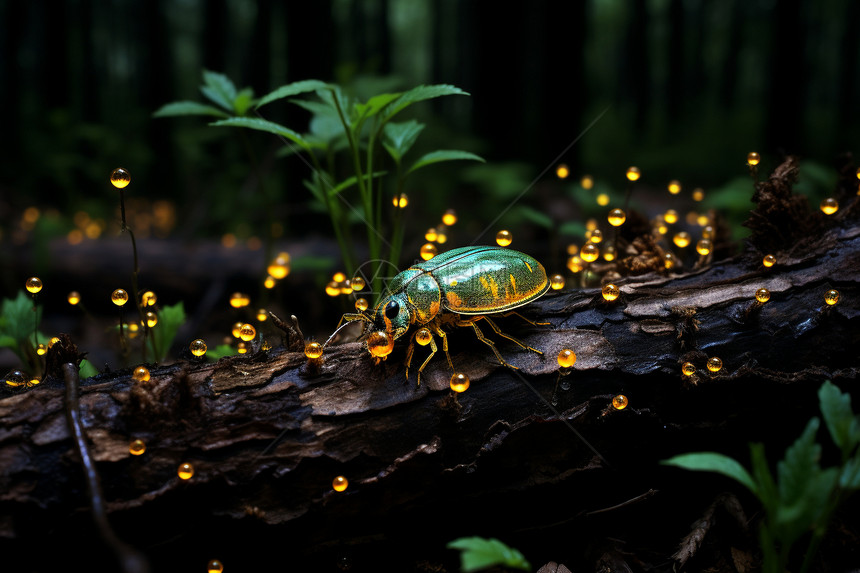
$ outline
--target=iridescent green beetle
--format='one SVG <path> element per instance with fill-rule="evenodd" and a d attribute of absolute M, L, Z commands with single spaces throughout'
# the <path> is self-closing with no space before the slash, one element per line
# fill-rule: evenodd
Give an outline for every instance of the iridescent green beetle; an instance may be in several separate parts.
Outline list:
<path fill-rule="evenodd" d="M 418 384 L 422 371 L 438 349 L 433 334 L 440 337 L 449 365 L 455 370 L 449 354 L 447 337 L 443 327 L 470 326 L 482 342 L 489 345 L 502 365 L 515 368 L 504 360 L 492 341 L 485 337 L 476 322 L 485 320 L 497 334 L 514 342 L 523 348 L 542 354 L 540 350 L 533 348 L 502 332 L 487 314 L 507 316 L 514 313 L 532 324 L 539 325 L 512 311 L 538 298 L 550 288 L 544 267 L 530 256 L 511 249 L 487 246 L 475 246 L 454 249 L 412 266 L 393 278 L 386 293 L 372 311 L 344 314 L 342 321 L 364 321 L 368 352 L 378 359 L 386 359 L 393 349 L 394 341 L 406 333 L 411 325 L 420 326 L 412 334 L 406 360 L 407 379 L 417 335 L 419 344 L 430 344 L 431 352 L 418 371 Z"/>

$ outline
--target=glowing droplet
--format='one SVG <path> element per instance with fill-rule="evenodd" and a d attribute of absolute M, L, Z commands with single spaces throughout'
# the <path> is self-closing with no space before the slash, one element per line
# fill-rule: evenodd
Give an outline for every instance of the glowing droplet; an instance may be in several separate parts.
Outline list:
<path fill-rule="evenodd" d="M 586 190 L 590 190 L 593 188 L 594 182 L 593 178 L 589 175 L 584 175 L 580 182 L 581 186 Z"/>
<path fill-rule="evenodd" d="M 710 221 L 709 217 L 707 215 L 701 214 L 697 216 L 696 222 L 699 226 L 703 227 L 707 226 Z"/>
<path fill-rule="evenodd" d="M 355 302 L 355 307 L 357 311 L 362 312 L 366 311 L 369 307 L 369 304 L 366 298 L 358 298 Z"/>
<path fill-rule="evenodd" d="M 359 291 L 363 289 L 366 285 L 364 278 L 360 276 L 354 276 L 350 281 L 351 286 L 354 291 Z"/>
<path fill-rule="evenodd" d="M 230 298 L 230 305 L 235 308 L 241 308 L 246 306 L 250 303 L 250 299 L 249 295 L 239 292 L 234 292 Z"/>
<path fill-rule="evenodd" d="M 436 240 L 437 236 L 437 232 L 435 228 L 429 228 L 425 233 L 425 240 L 429 242 L 433 242 Z"/>
<path fill-rule="evenodd" d="M 345 273 L 338 271 L 340 272 L 336 272 L 332 277 L 332 280 L 339 283 L 346 281 L 346 277 Z"/>
<path fill-rule="evenodd" d="M 44 356 L 47 352 L 47 347 L 46 345 L 42 343 L 38 343 L 36 346 L 36 353 L 40 356 Z"/>
<path fill-rule="evenodd" d="M 405 208 L 408 204 L 408 196 L 404 193 L 394 196 L 392 202 L 394 207 L 399 208 Z"/>
<path fill-rule="evenodd" d="M 610 201 L 610 196 L 605 193 L 601 193 L 596 196 L 596 201 L 599 206 L 606 206 L 608 205 Z"/>
<path fill-rule="evenodd" d="M 144 316 L 147 327 L 152 328 L 156 326 L 158 322 L 158 317 L 156 313 L 152 311 L 147 311 Z"/>
<path fill-rule="evenodd" d="M 55 336 L 51 338 L 49 342 L 49 348 L 60 341 L 61 340 L 57 337 Z"/>
<path fill-rule="evenodd" d="M 829 197 L 821 200 L 820 207 L 821 211 L 827 215 L 831 215 L 837 212 L 839 208 L 838 202 L 835 198 Z"/>
<path fill-rule="evenodd" d="M 179 478 L 183 480 L 187 480 L 194 476 L 194 469 L 192 464 L 186 462 L 181 464 L 178 468 L 177 474 Z"/>
<path fill-rule="evenodd" d="M 620 296 L 621 292 L 619 288 L 614 284 L 610 283 L 603 286 L 602 291 L 602 295 L 605 300 L 611 302 L 616 300 Z"/>
<path fill-rule="evenodd" d="M 42 290 L 43 286 L 41 279 L 37 277 L 31 277 L 27 279 L 25 284 L 26 290 L 33 294 L 36 294 Z"/>
<path fill-rule="evenodd" d="M 722 369 L 722 360 L 717 357 L 710 357 L 707 362 L 707 366 L 708 370 L 715 373 Z"/>
<path fill-rule="evenodd" d="M 264 280 L 263 284 L 266 289 L 271 289 L 275 287 L 276 285 L 276 279 L 270 275 L 264 279 Z"/>
<path fill-rule="evenodd" d="M 248 352 L 248 346 L 246 342 L 241 341 L 237 343 L 237 352 L 240 354 L 244 354 Z"/>
<path fill-rule="evenodd" d="M 156 294 L 152 291 L 145 291 L 141 296 L 141 306 L 153 306 L 157 303 L 157 298 Z"/>
<path fill-rule="evenodd" d="M 335 477 L 332 482 L 332 488 L 337 492 L 341 492 L 345 491 L 348 487 L 348 479 L 341 475 Z"/>
<path fill-rule="evenodd" d="M 416 332 L 415 336 L 415 340 L 419 345 L 424 346 L 428 345 L 432 340 L 432 334 L 428 328 L 421 328 Z"/>
<path fill-rule="evenodd" d="M 81 296 L 79 292 L 75 291 L 71 291 L 67 296 L 67 300 L 70 305 L 76 305 L 80 302 L 81 298 Z"/>
<path fill-rule="evenodd" d="M 207 565 L 207 573 L 222 573 L 224 569 L 223 564 L 218 560 L 211 560 Z"/>
<path fill-rule="evenodd" d="M 692 192 L 692 196 L 693 200 L 699 202 L 703 200 L 705 195 L 703 189 L 699 188 L 697 188 Z"/>
<path fill-rule="evenodd" d="M 125 305 L 128 301 L 129 297 L 128 293 L 122 289 L 117 289 L 112 292 L 111 297 L 112 302 L 117 306 L 121 306 Z"/>
<path fill-rule="evenodd" d="M 394 343 L 393 338 L 383 331 L 376 331 L 371 333 L 367 339 L 367 346 L 368 350 L 373 357 L 380 358 L 386 358 L 393 350 Z"/>
<path fill-rule="evenodd" d="M 608 215 L 608 221 L 612 226 L 617 227 L 622 225 L 626 220 L 626 215 L 625 211 L 619 208 L 615 208 L 610 211 Z"/>
<path fill-rule="evenodd" d="M 604 260 L 608 262 L 615 260 L 616 256 L 616 248 L 612 245 L 607 245 L 604 250 L 603 255 Z"/>
<path fill-rule="evenodd" d="M 150 380 L 151 376 L 150 372 L 147 367 L 141 365 L 134 369 L 132 375 L 133 379 L 139 382 L 145 382 Z"/>
<path fill-rule="evenodd" d="M 353 290 L 349 281 L 343 281 L 338 284 L 339 286 L 340 294 L 347 295 L 351 295 Z"/>
<path fill-rule="evenodd" d="M 663 255 L 664 268 L 669 269 L 673 269 L 676 263 L 676 260 L 674 256 L 671 252 L 668 252 Z"/>
<path fill-rule="evenodd" d="M 586 221 L 586 227 L 587 231 L 592 231 L 596 229 L 597 229 L 598 225 L 597 219 L 591 218 Z"/>
<path fill-rule="evenodd" d="M 592 243 L 598 244 L 602 242 L 603 236 L 602 231 L 599 229 L 595 229 L 595 230 L 591 232 L 591 235 L 589 239 Z"/>
<path fill-rule="evenodd" d="M 762 263 L 765 267 L 772 267 L 776 262 L 776 258 L 773 254 L 769 254 L 764 256 Z"/>
<path fill-rule="evenodd" d="M 248 342 L 252 340 L 256 337 L 257 333 L 256 329 L 252 324 L 245 323 L 240 327 L 239 332 L 239 338 L 244 341 Z"/>
<path fill-rule="evenodd" d="M 451 376 L 450 382 L 450 388 L 455 392 L 460 393 L 465 392 L 469 388 L 470 384 L 469 378 L 466 374 L 462 373 L 456 373 Z"/>
<path fill-rule="evenodd" d="M 838 303 L 840 297 L 840 293 L 834 289 L 830 289 L 824 294 L 824 299 L 827 305 L 834 305 Z"/>
<path fill-rule="evenodd" d="M 556 174 L 559 179 L 565 179 L 569 176 L 570 172 L 568 166 L 564 164 L 557 165 Z"/>
<path fill-rule="evenodd" d="M 568 255 L 572 256 L 577 254 L 578 252 L 578 246 L 572 243 L 567 246 L 566 250 Z"/>
<path fill-rule="evenodd" d="M 268 274 L 277 280 L 285 278 L 290 273 L 290 259 L 288 253 L 281 253 L 268 265 L 267 270 Z"/>
<path fill-rule="evenodd" d="M 577 273 L 583 270 L 583 263 L 582 259 L 578 256 L 572 256 L 568 258 L 567 264 L 567 268 L 573 273 Z"/>
<path fill-rule="evenodd" d="M 676 180 L 671 180 L 668 185 L 668 190 L 671 194 L 676 195 L 680 193 L 682 189 L 680 182 Z"/>
<path fill-rule="evenodd" d="M 690 244 L 691 240 L 690 235 L 686 232 L 682 231 L 674 235 L 673 240 L 674 244 L 680 248 L 685 248 Z"/>
<path fill-rule="evenodd" d="M 118 189 L 122 189 L 126 187 L 130 182 L 130 175 L 129 171 L 124 168 L 120 167 L 113 170 L 110 175 L 110 181 L 113 186 Z"/>
<path fill-rule="evenodd" d="M 599 256 L 600 252 L 598 247 L 593 243 L 588 243 L 582 247 L 580 252 L 580 256 L 582 260 L 588 263 L 594 262 Z"/>
<path fill-rule="evenodd" d="M 770 291 L 766 288 L 760 288 L 756 290 L 755 296 L 756 300 L 760 303 L 765 303 L 769 301 L 771 295 Z"/>
<path fill-rule="evenodd" d="M 451 226 L 457 223 L 458 218 L 454 209 L 449 209 L 444 212 L 442 218 L 443 223 L 447 226 Z"/>
<path fill-rule="evenodd" d="M 550 287 L 554 290 L 559 290 L 563 288 L 565 284 L 565 280 L 563 276 L 559 274 L 555 274 L 550 277 Z"/>
<path fill-rule="evenodd" d="M 5 378 L 5 382 L 7 386 L 15 388 L 25 385 L 27 379 L 25 375 L 22 371 L 18 370 L 13 370 L 6 374 Z"/>
<path fill-rule="evenodd" d="M 326 284 L 325 290 L 326 294 L 332 297 L 337 297 L 340 293 L 340 284 L 336 281 L 332 280 Z"/>
<path fill-rule="evenodd" d="M 256 313 L 256 318 L 258 322 L 263 322 L 267 320 L 268 316 L 266 309 L 258 309 Z"/>
<path fill-rule="evenodd" d="M 713 226 L 709 225 L 707 225 L 703 227 L 702 232 L 702 238 L 704 239 L 708 239 L 712 240 L 714 237 L 714 230 Z"/>
<path fill-rule="evenodd" d="M 231 328 L 231 332 L 234 338 L 240 338 L 240 330 L 244 323 L 240 322 L 237 322 L 233 324 Z"/>
<path fill-rule="evenodd" d="M 682 366 L 682 374 L 686 376 L 691 376 L 696 373 L 696 369 L 695 365 L 690 362 L 685 362 Z"/>
<path fill-rule="evenodd" d="M 442 244 L 446 243 L 447 239 L 447 236 L 445 232 L 445 228 L 444 227 L 440 227 L 437 231 L 436 241 L 438 244 Z"/>
<path fill-rule="evenodd" d="M 310 359 L 316 359 L 320 358 L 323 354 L 323 348 L 321 344 L 317 342 L 311 342 L 306 345 L 304 351 L 306 357 Z"/>
<path fill-rule="evenodd" d="M 438 253 L 438 249 L 434 244 L 430 243 L 425 243 L 421 248 L 419 253 L 421 258 L 424 260 L 429 260 L 433 258 Z"/>
<path fill-rule="evenodd" d="M 665 212 L 664 217 L 665 222 L 669 224 L 675 224 L 678 220 L 678 212 L 672 209 L 670 209 Z"/>
<path fill-rule="evenodd" d="M 140 439 L 136 439 L 130 443 L 129 448 L 129 452 L 133 455 L 137 456 L 142 455 L 145 451 L 146 447 L 144 442 Z"/>
<path fill-rule="evenodd" d="M 747 163 L 751 166 L 755 166 L 759 164 L 761 159 L 759 153 L 755 152 L 750 152 L 747 157 Z"/>
<path fill-rule="evenodd" d="M 189 344 L 189 348 L 192 354 L 197 357 L 203 356 L 206 352 L 208 348 L 204 340 L 200 339 L 195 339 Z"/>
<path fill-rule="evenodd" d="M 508 230 L 502 230 L 497 233 L 496 237 L 496 241 L 499 246 L 505 247 L 509 246 L 512 242 L 512 235 Z"/>
<path fill-rule="evenodd" d="M 632 166 L 627 169 L 626 174 L 627 179 L 632 182 L 638 180 L 641 176 L 640 169 L 634 166 Z"/>
<path fill-rule="evenodd" d="M 702 239 L 697 242 L 696 249 L 698 254 L 704 256 L 710 254 L 712 247 L 712 242 L 708 239 Z"/>
<path fill-rule="evenodd" d="M 571 349 L 565 348 L 558 353 L 557 360 L 559 366 L 563 368 L 570 368 L 574 366 L 577 360 L 576 354 Z"/>
<path fill-rule="evenodd" d="M 628 399 L 624 394 L 620 394 L 613 397 L 612 401 L 612 405 L 616 410 L 621 410 L 627 407 L 628 403 Z"/>

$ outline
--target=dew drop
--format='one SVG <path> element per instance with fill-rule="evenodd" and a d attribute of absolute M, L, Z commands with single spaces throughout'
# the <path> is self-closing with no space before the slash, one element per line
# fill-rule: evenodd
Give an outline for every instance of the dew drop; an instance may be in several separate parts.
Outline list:
<path fill-rule="evenodd" d="M 366 311 L 369 307 L 369 304 L 366 298 L 358 298 L 355 302 L 355 307 L 357 311 L 362 312 Z"/>
<path fill-rule="evenodd" d="M 450 388 L 455 392 L 460 393 L 465 392 L 469 388 L 470 384 L 469 378 L 466 374 L 462 373 L 456 373 L 451 376 L 450 382 Z"/>
<path fill-rule="evenodd" d="M 759 153 L 755 152 L 749 152 L 747 158 L 747 164 L 751 166 L 755 166 L 759 164 L 761 159 Z"/>
<path fill-rule="evenodd" d="M 337 492 L 341 492 L 345 491 L 348 487 L 349 483 L 346 477 L 339 475 L 334 478 L 332 482 L 332 488 Z"/>
<path fill-rule="evenodd" d="M 450 226 L 455 225 L 458 219 L 456 213 L 454 209 L 449 209 L 445 211 L 442 217 L 442 221 L 446 226 Z"/>
<path fill-rule="evenodd" d="M 199 357 L 203 356 L 207 351 L 208 347 L 204 340 L 200 339 L 195 339 L 189 344 L 189 348 L 191 352 L 194 356 Z"/>
<path fill-rule="evenodd" d="M 627 169 L 626 174 L 627 179 L 632 182 L 637 180 L 641 177 L 641 173 L 638 167 L 632 166 Z"/>
<path fill-rule="evenodd" d="M 114 304 L 118 306 L 123 306 L 128 302 L 129 296 L 125 290 L 121 289 L 115 289 L 111 295 L 111 299 Z"/>
<path fill-rule="evenodd" d="M 505 247 L 509 246 L 512 242 L 512 235 L 509 231 L 505 230 L 500 230 L 496 236 L 496 241 L 499 246 Z"/>
<path fill-rule="evenodd" d="M 354 276 L 350 281 L 351 286 L 354 291 L 359 291 L 363 289 L 366 285 L 364 278 L 360 276 Z"/>
<path fill-rule="evenodd" d="M 722 369 L 723 364 L 721 359 L 717 357 L 710 357 L 707 362 L 707 367 L 709 371 L 715 373 Z"/>
<path fill-rule="evenodd" d="M 67 300 L 70 305 L 77 305 L 81 300 L 81 294 L 77 291 L 72 291 L 67 295 Z"/>
<path fill-rule="evenodd" d="M 428 345 L 432 340 L 432 334 L 428 328 L 423 327 L 417 331 L 415 336 L 415 340 L 419 345 L 424 346 Z"/>
<path fill-rule="evenodd" d="M 438 249 L 434 244 L 430 243 L 425 243 L 421 248 L 419 253 L 421 258 L 424 260 L 429 260 L 433 258 L 438 253 Z"/>
<path fill-rule="evenodd" d="M 177 474 L 179 478 L 183 480 L 187 480 L 194 476 L 194 469 L 192 464 L 187 462 L 181 464 L 178 468 Z"/>
<path fill-rule="evenodd" d="M 628 399 L 624 394 L 620 394 L 613 397 L 612 402 L 613 407 L 618 410 L 621 410 L 627 407 L 628 403 Z"/>
<path fill-rule="evenodd" d="M 559 274 L 554 274 L 550 279 L 550 287 L 554 290 L 559 290 L 564 288 L 565 284 L 565 280 L 563 276 Z"/>
<path fill-rule="evenodd" d="M 588 244 L 584 245 L 580 251 L 580 256 L 582 260 L 588 263 L 594 262 L 599 256 L 600 252 L 598 247 L 593 243 L 589 242 Z"/>
<path fill-rule="evenodd" d="M 622 225 L 626 220 L 626 215 L 625 211 L 619 208 L 615 208 L 610 211 L 608 215 L 608 222 L 613 226 L 617 227 Z"/>
<path fill-rule="evenodd" d="M 130 175 L 129 171 L 124 168 L 120 167 L 113 170 L 110 175 L 110 181 L 113 186 L 118 189 L 122 189 L 129 185 L 130 181 Z"/>
<path fill-rule="evenodd" d="M 133 371 L 132 376 L 135 381 L 141 382 L 145 382 L 150 380 L 151 376 L 149 369 L 143 365 L 136 367 Z"/>
<path fill-rule="evenodd" d="M 837 212 L 839 208 L 838 202 L 835 198 L 829 197 L 822 200 L 820 204 L 820 210 L 827 215 L 831 215 Z"/>
<path fill-rule="evenodd" d="M 565 164 L 559 164 L 556 169 L 556 174 L 559 179 L 565 179 L 569 176 L 570 172 L 568 166 Z"/>
<path fill-rule="evenodd" d="M 304 351 L 306 357 L 310 359 L 316 359 L 320 358 L 323 354 L 323 348 L 321 344 L 317 342 L 311 342 L 306 345 Z"/>
<path fill-rule="evenodd" d="M 26 290 L 33 294 L 35 294 L 41 291 L 43 287 L 43 284 L 40 278 L 36 277 L 31 277 L 27 279 L 25 284 Z"/>
<path fill-rule="evenodd" d="M 771 295 L 770 291 L 766 288 L 760 288 L 756 291 L 755 296 L 756 300 L 760 303 L 765 303 L 769 301 Z"/>
<path fill-rule="evenodd" d="M 394 343 L 392 337 L 383 331 L 376 331 L 371 333 L 367 339 L 367 348 L 371 355 L 377 358 L 386 358 L 393 350 Z"/>
<path fill-rule="evenodd" d="M 244 341 L 248 342 L 252 340 L 256 337 L 257 333 L 256 329 L 252 324 L 245 323 L 240 327 L 239 332 L 239 338 Z"/>
<path fill-rule="evenodd" d="M 129 447 L 129 451 L 132 455 L 139 456 L 145 452 L 146 448 L 145 443 L 140 439 L 135 439 L 130 443 Z"/>
<path fill-rule="evenodd" d="M 696 368 L 694 364 L 690 362 L 685 362 L 682 366 L 682 374 L 686 376 L 691 376 L 696 373 Z"/>
<path fill-rule="evenodd" d="M 824 298 L 826 304 L 831 306 L 837 304 L 839 301 L 840 295 L 839 291 L 834 289 L 830 289 L 825 293 Z"/>
<path fill-rule="evenodd" d="M 621 290 L 614 284 L 610 283 L 603 286 L 602 291 L 602 295 L 605 300 L 611 302 L 616 300 L 620 296 Z"/>
<path fill-rule="evenodd" d="M 559 352 L 557 357 L 557 361 L 560 367 L 565 368 L 570 368 L 574 366 L 577 360 L 577 357 L 573 350 L 565 348 Z"/>

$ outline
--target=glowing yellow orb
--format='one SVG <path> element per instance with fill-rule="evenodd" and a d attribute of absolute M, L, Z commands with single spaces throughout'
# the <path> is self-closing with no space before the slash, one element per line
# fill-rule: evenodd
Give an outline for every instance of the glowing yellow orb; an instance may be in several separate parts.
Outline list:
<path fill-rule="evenodd" d="M 200 339 L 194 339 L 189 345 L 189 349 L 194 356 L 198 357 L 202 356 L 206 353 L 208 348 L 204 340 Z"/>
<path fill-rule="evenodd" d="M 248 342 L 252 340 L 257 336 L 257 332 L 254 326 L 250 324 L 246 323 L 240 327 L 239 332 L 239 338 L 244 341 Z"/>
<path fill-rule="evenodd" d="M 323 347 L 320 343 L 316 342 L 311 342 L 306 345 L 304 351 L 306 357 L 310 359 L 316 359 L 320 358 L 323 354 Z"/>
<path fill-rule="evenodd" d="M 126 187 L 130 182 L 130 175 L 129 171 L 124 168 L 120 167 L 113 170 L 110 175 L 110 181 L 113 186 L 118 189 L 122 189 Z"/>
<path fill-rule="evenodd" d="M 341 492 L 345 491 L 348 487 L 348 479 L 341 475 L 335 477 L 332 482 L 332 488 L 337 492 Z"/>
<path fill-rule="evenodd" d="M 625 211 L 619 208 L 615 208 L 610 211 L 607 218 L 608 222 L 613 226 L 616 227 L 620 226 L 625 223 L 626 219 L 626 215 Z"/>
<path fill-rule="evenodd" d="M 620 394 L 613 397 L 612 402 L 613 407 L 618 410 L 621 410 L 627 407 L 628 403 L 628 399 L 624 394 Z"/>
<path fill-rule="evenodd" d="M 756 166 L 760 163 L 761 159 L 759 153 L 755 152 L 750 152 L 747 157 L 747 161 L 748 165 L 752 166 Z"/>
<path fill-rule="evenodd" d="M 632 182 L 637 181 L 641 176 L 639 168 L 634 166 L 632 166 L 627 169 L 626 174 L 627 179 Z"/>
<path fill-rule="evenodd" d="M 41 291 L 43 287 L 43 284 L 40 278 L 36 277 L 31 277 L 27 279 L 25 284 L 26 290 L 33 294 L 35 294 Z"/>
<path fill-rule="evenodd" d="M 677 180 L 671 180 L 668 185 L 668 190 L 671 194 L 676 195 L 680 193 L 682 189 L 681 183 Z"/>
<path fill-rule="evenodd" d="M 455 225 L 458 219 L 456 213 L 454 209 L 449 209 L 445 211 L 442 217 L 442 221 L 446 226 L 450 226 Z"/>
<path fill-rule="evenodd" d="M 505 230 L 500 230 L 496 236 L 496 241 L 499 246 L 505 247 L 509 246 L 512 242 L 512 235 L 509 231 Z"/>
<path fill-rule="evenodd" d="M 150 371 L 146 367 L 141 365 L 134 369 L 132 375 L 133 379 L 139 382 L 145 382 L 150 380 L 151 376 Z"/>
<path fill-rule="evenodd" d="M 70 305 L 77 305 L 81 300 L 81 294 L 77 291 L 72 291 L 67 295 L 67 300 Z"/>
<path fill-rule="evenodd" d="M 831 215 L 837 212 L 839 208 L 838 202 L 835 198 L 829 197 L 822 200 L 820 204 L 820 210 L 827 215 Z"/>
<path fill-rule="evenodd" d="M 422 328 L 415 332 L 415 340 L 419 345 L 424 346 L 428 345 L 432 340 L 432 334 L 428 328 Z"/>
<path fill-rule="evenodd" d="M 434 244 L 430 243 L 425 243 L 421 248 L 419 252 L 420 257 L 424 260 L 429 260 L 438 254 L 438 249 Z"/>
<path fill-rule="evenodd" d="M 556 169 L 556 174 L 559 179 L 565 179 L 569 176 L 570 172 L 568 166 L 564 164 L 559 164 Z"/>
<path fill-rule="evenodd" d="M 582 260 L 588 263 L 594 262 L 599 256 L 600 252 L 598 247 L 593 243 L 590 242 L 584 245 L 580 251 L 580 256 Z"/>
<path fill-rule="evenodd" d="M 577 357 L 573 350 L 565 348 L 558 353 L 557 360 L 559 366 L 563 368 L 570 368 L 574 366 L 577 360 Z"/>
<path fill-rule="evenodd" d="M 462 373 L 456 373 L 452 375 L 449 385 L 451 389 L 455 392 L 460 393 L 465 392 L 469 388 L 470 384 L 470 379 L 466 374 Z"/>
<path fill-rule="evenodd" d="M 550 277 L 550 287 L 554 290 L 561 290 L 565 285 L 565 280 L 563 276 L 559 274 L 555 274 Z"/>
<path fill-rule="evenodd" d="M 133 455 L 137 456 L 142 455 L 145 451 L 146 447 L 144 442 L 140 439 L 135 439 L 130 443 L 129 448 L 129 452 Z"/>
<path fill-rule="evenodd" d="M 178 469 L 177 472 L 178 477 L 183 480 L 187 480 L 194 476 L 194 469 L 192 464 L 186 462 L 181 464 Z"/>
<path fill-rule="evenodd" d="M 610 283 L 603 286 L 602 291 L 602 297 L 607 301 L 611 302 L 616 300 L 620 296 L 621 292 L 619 288 L 614 284 Z"/>
<path fill-rule="evenodd" d="M 376 331 L 371 333 L 367 339 L 367 348 L 371 355 L 376 358 L 385 358 L 393 351 L 394 343 L 393 338 L 383 331 Z"/>

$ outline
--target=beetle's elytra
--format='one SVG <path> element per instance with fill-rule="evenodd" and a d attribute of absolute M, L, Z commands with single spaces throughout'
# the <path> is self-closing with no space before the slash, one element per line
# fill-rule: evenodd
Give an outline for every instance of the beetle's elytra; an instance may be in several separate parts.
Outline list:
<path fill-rule="evenodd" d="M 513 310 L 538 298 L 550 288 L 544 267 L 529 255 L 505 248 L 486 246 L 474 246 L 454 249 L 412 266 L 393 278 L 386 293 L 372 311 L 344 315 L 343 320 L 364 322 L 368 349 L 374 357 L 384 359 L 391 353 L 394 341 L 406 333 L 411 325 L 423 326 L 432 333 L 430 339 L 431 353 L 419 368 L 418 379 L 420 385 L 420 373 L 438 349 L 432 334 L 439 336 L 450 366 L 454 370 L 448 350 L 448 342 L 443 326 L 471 326 L 481 341 L 489 345 L 501 364 L 514 368 L 503 359 L 492 341 L 486 338 L 476 323 L 484 319 L 497 334 L 515 342 L 523 348 L 542 354 L 539 350 L 530 347 L 501 331 L 487 314 L 517 314 Z M 416 329 L 411 338 L 406 361 L 407 375 L 414 349 Z"/>

